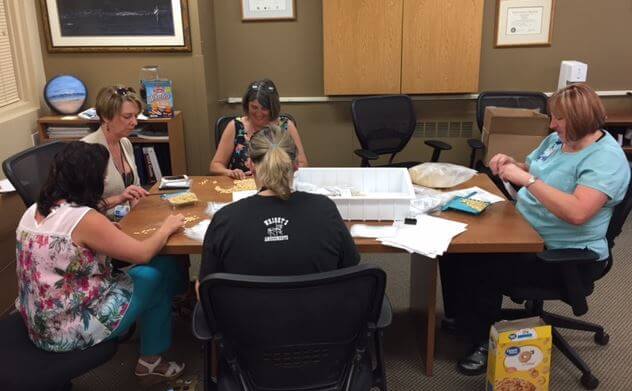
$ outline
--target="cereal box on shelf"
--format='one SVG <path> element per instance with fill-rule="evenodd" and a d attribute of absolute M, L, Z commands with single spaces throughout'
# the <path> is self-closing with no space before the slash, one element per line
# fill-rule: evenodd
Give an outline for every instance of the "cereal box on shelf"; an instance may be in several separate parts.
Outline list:
<path fill-rule="evenodd" d="M 160 79 L 156 80 L 151 80 L 143 81 L 146 91 L 146 101 L 145 114 L 150 118 L 156 118 L 173 117 L 174 112 L 173 105 L 174 104 L 172 82 L 169 80 Z"/>
<path fill-rule="evenodd" d="M 551 327 L 546 324 L 538 317 L 511 321 L 502 321 L 493 325 L 490 332 L 488 365 L 487 374 L 487 391 L 547 391 L 550 377 L 550 370 L 552 343 Z"/>

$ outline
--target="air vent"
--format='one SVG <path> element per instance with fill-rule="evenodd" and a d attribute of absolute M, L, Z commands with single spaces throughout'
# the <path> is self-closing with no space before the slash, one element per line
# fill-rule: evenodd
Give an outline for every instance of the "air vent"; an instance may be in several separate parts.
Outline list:
<path fill-rule="evenodd" d="M 427 138 L 472 138 L 473 132 L 473 121 L 444 120 L 439 121 L 417 122 L 414 133 L 414 137 Z"/>

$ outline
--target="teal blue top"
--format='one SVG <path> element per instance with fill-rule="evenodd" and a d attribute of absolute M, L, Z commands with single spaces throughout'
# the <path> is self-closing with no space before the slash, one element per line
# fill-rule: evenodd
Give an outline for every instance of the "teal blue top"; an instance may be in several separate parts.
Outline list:
<path fill-rule="evenodd" d="M 587 248 L 599 254 L 601 261 L 609 257 L 609 251 L 606 238 L 607 230 L 614 206 L 621 202 L 626 192 L 630 177 L 629 164 L 621 147 L 609 133 L 605 132 L 604 137 L 580 151 L 571 153 L 562 151 L 562 143 L 557 133 L 552 133 L 532 152 L 527 156 L 526 161 L 530 173 L 547 184 L 565 193 L 572 194 L 578 185 L 593 188 L 607 195 L 608 200 L 592 219 L 582 225 L 573 225 L 558 218 L 548 210 L 524 186 L 518 193 L 517 208 L 526 219 L 542 237 L 548 249 L 565 248 Z"/>

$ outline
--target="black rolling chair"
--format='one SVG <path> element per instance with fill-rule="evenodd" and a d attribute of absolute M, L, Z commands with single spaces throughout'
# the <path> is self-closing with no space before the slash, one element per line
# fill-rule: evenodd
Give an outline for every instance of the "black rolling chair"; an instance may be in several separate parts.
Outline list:
<path fill-rule="evenodd" d="M 594 280 L 588 281 L 579 273 L 582 267 L 597 260 L 597 255 L 592 251 L 585 249 L 555 249 L 538 254 L 538 258 L 543 262 L 560 265 L 565 273 L 559 287 L 551 288 L 516 286 L 504 293 L 516 302 L 526 301 L 525 310 L 503 310 L 504 315 L 510 318 L 518 318 L 532 316 L 540 316 L 548 324 L 552 326 L 554 345 L 582 372 L 581 383 L 587 389 L 592 390 L 598 386 L 599 381 L 592 373 L 588 366 L 562 336 L 556 328 L 561 328 L 593 332 L 595 342 L 600 345 L 608 345 L 609 337 L 602 326 L 554 314 L 544 311 L 543 306 L 544 301 L 551 300 L 562 301 L 571 306 L 574 315 L 581 316 L 589 310 L 586 299 L 594 290 Z M 603 273 L 596 279 L 601 278 L 607 274 L 612 267 L 614 260 L 612 253 L 615 239 L 621 232 L 626 219 L 632 209 L 632 182 L 623 201 L 615 207 L 606 235 L 611 256 L 605 261 Z"/>
<path fill-rule="evenodd" d="M 214 389 L 215 385 L 209 381 L 210 366 L 206 363 L 212 334 L 219 348 L 220 369 L 217 381 L 218 391 L 255 390 L 278 391 L 301 390 L 337 390 L 368 391 L 374 386 L 386 391 L 381 334 L 381 330 L 391 322 L 390 307 L 384 297 L 386 275 L 380 268 L 368 265 L 360 265 L 328 272 L 298 276 L 266 277 L 219 273 L 208 276 L 201 281 L 200 296 L 204 315 L 199 319 L 200 311 L 194 318 L 194 334 L 205 341 L 205 389 Z"/>
<path fill-rule="evenodd" d="M 225 129 L 229 122 L 240 116 L 241 115 L 229 115 L 223 116 L 218 118 L 215 125 L 215 134 L 214 132 L 215 139 L 215 143 L 216 149 L 219 144 L 222 135 Z M 295 119 L 292 115 L 286 113 L 282 113 L 281 116 L 287 117 L 291 121 L 294 123 L 295 127 L 298 125 Z"/>
<path fill-rule="evenodd" d="M 538 92 L 507 91 L 503 92 L 493 91 L 481 92 L 478 97 L 476 107 L 476 119 L 478 128 L 482 133 L 485 110 L 488 106 L 529 109 L 539 110 L 542 114 L 548 114 L 547 102 L 548 98 L 544 93 Z M 481 163 L 475 161 L 477 152 L 484 149 L 485 145 L 478 139 L 469 139 L 467 144 L 471 147 L 470 163 L 470 167 L 480 169 Z"/>
<path fill-rule="evenodd" d="M 413 161 L 393 163 L 394 158 L 408 143 L 414 132 L 416 124 L 416 116 L 411 99 L 406 95 L 391 95 L 387 96 L 377 96 L 355 99 L 352 103 L 352 115 L 356 135 L 362 147 L 353 152 L 362 159 L 361 166 L 366 167 L 370 166 L 369 161 L 378 159 L 379 155 L 390 154 L 389 163 L 385 166 L 410 168 L 421 162 Z M 437 162 L 441 152 L 452 148 L 449 144 L 436 140 L 426 140 L 425 144 L 433 148 L 431 162 Z"/>
<path fill-rule="evenodd" d="M 2 391 L 35 390 L 66 391 L 72 388 L 71 380 L 110 360 L 117 351 L 117 342 L 112 340 L 101 343 L 85 350 L 63 353 L 53 353 L 42 350 L 35 346 L 28 337 L 27 330 L 20 314 L 16 312 L 0 321 L 0 382 Z"/>
<path fill-rule="evenodd" d="M 55 155 L 67 145 L 60 141 L 56 141 L 27 149 L 12 156 L 5 160 L 2 165 L 5 176 L 10 181 L 25 204 L 27 208 L 37 201 L 40 190 L 48 176 L 50 166 Z"/>

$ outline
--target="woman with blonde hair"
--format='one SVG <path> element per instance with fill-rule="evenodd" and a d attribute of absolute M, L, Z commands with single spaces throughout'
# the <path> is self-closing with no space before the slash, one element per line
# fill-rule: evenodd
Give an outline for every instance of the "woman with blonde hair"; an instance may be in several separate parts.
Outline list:
<path fill-rule="evenodd" d="M 259 189 L 257 194 L 224 207 L 214 215 L 204 240 L 202 261 L 199 280 L 212 273 L 222 272 L 257 275 L 298 275 L 332 270 L 357 264 L 360 258 L 352 238 L 334 203 L 325 196 L 292 190 L 293 175 L 298 166 L 297 158 L 298 150 L 291 134 L 274 125 L 269 125 L 255 134 L 250 141 L 250 158 L 247 163 Z"/>
<path fill-rule="evenodd" d="M 592 282 L 601 275 L 610 255 L 606 237 L 607 229 L 615 206 L 623 200 L 630 180 L 630 167 L 623 151 L 614 138 L 603 129 L 606 113 L 600 97 L 586 84 L 575 84 L 562 89 L 551 96 L 548 102 L 552 132 L 522 163 L 505 154 L 497 154 L 490 161 L 490 169 L 503 180 L 521 187 L 517 197 L 516 208 L 541 236 L 547 249 L 574 248 L 586 248 L 596 253 L 599 260 L 582 265 L 581 277 Z M 562 278 L 562 268 L 558 265 L 539 261 L 534 254 L 487 254 L 483 257 L 475 254 L 449 254 L 441 260 L 442 278 L 454 279 L 449 285 L 459 287 L 456 303 L 457 310 L 456 325 L 469 335 L 475 345 L 475 349 L 458 363 L 458 370 L 467 375 L 484 374 L 487 362 L 487 340 L 491 324 L 500 319 L 503 287 L 556 287 Z"/>

